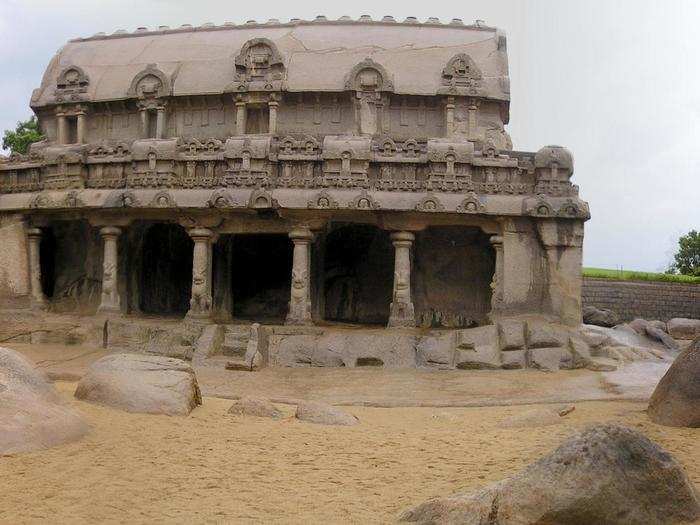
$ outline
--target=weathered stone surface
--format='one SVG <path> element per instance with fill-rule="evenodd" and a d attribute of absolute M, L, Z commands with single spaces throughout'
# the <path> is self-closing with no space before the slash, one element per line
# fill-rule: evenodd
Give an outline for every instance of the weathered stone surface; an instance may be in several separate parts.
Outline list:
<path fill-rule="evenodd" d="M 524 321 L 513 319 L 504 319 L 498 323 L 500 339 L 500 346 L 501 350 L 511 350 L 520 349 L 525 346 L 525 325 Z"/>
<path fill-rule="evenodd" d="M 79 439 L 89 431 L 89 427 L 78 412 L 63 404 L 54 388 L 32 364 L 17 352 L 0 346 L 0 455 L 21 453 L 50 447 Z"/>
<path fill-rule="evenodd" d="M 569 333 L 561 327 L 556 324 L 538 321 L 528 322 L 528 341 L 527 343 L 529 348 L 543 348 L 559 346 L 564 346 L 568 341 Z"/>
<path fill-rule="evenodd" d="M 283 417 L 283 413 L 273 404 L 268 399 L 244 397 L 237 401 L 229 408 L 228 413 L 230 414 L 246 416 L 263 417 L 275 419 L 279 419 Z"/>
<path fill-rule="evenodd" d="M 559 370 L 563 362 L 568 362 L 570 355 L 566 349 L 559 347 L 551 347 L 549 348 L 531 348 L 529 351 L 529 362 L 531 367 L 544 371 L 555 371 Z"/>
<path fill-rule="evenodd" d="M 675 318 L 668 321 L 667 325 L 669 334 L 676 339 L 692 339 L 700 335 L 700 319 Z"/>
<path fill-rule="evenodd" d="M 431 500 L 403 513 L 400 520 L 421 523 L 498 525 L 553 524 L 636 524 L 655 525 L 691 521 L 700 517 L 700 503 L 690 480 L 673 457 L 638 431 L 610 424 L 593 427 L 573 436 L 554 451 L 510 478 L 486 487 L 472 494 L 460 494 Z"/>
<path fill-rule="evenodd" d="M 585 368 L 592 371 L 605 372 L 609 372 L 617 370 L 618 367 L 615 360 L 613 359 L 601 357 L 592 357 L 586 364 Z"/>
<path fill-rule="evenodd" d="M 464 369 L 493 369 L 500 368 L 502 364 L 498 340 L 498 332 L 495 324 L 466 330 L 461 330 L 457 332 L 457 347 L 455 357 L 455 364 L 457 368 Z"/>
<path fill-rule="evenodd" d="M 358 418 L 351 414 L 333 406 L 318 402 L 307 401 L 303 401 L 298 404 L 295 417 L 300 420 L 317 424 L 332 425 L 351 426 L 359 423 Z"/>
<path fill-rule="evenodd" d="M 445 334 L 431 334 L 428 336 L 420 338 L 416 346 L 418 365 L 440 369 L 450 369 L 454 367 L 455 351 L 455 335 L 452 331 Z"/>
<path fill-rule="evenodd" d="M 700 427 L 700 337 L 697 337 L 676 359 L 657 386 L 651 398 L 647 412 L 652 421 L 663 425 L 679 427 Z"/>
<path fill-rule="evenodd" d="M 96 361 L 80 381 L 74 396 L 79 399 L 131 412 L 176 415 L 186 415 L 201 403 L 201 395 L 193 369 L 188 363 L 174 358 L 134 354 L 113 354 Z"/>
<path fill-rule="evenodd" d="M 619 324 L 620 320 L 618 315 L 614 311 L 603 309 L 599 309 L 593 306 L 586 306 L 582 309 L 583 321 L 586 324 L 608 327 L 612 327 Z"/>
<path fill-rule="evenodd" d="M 635 319 L 627 325 L 637 333 L 642 336 L 651 338 L 651 339 L 659 342 L 670 350 L 678 350 L 679 347 L 675 340 L 667 334 L 665 330 L 660 327 L 659 324 L 652 324 L 652 322 L 641 319 Z"/>
<path fill-rule="evenodd" d="M 527 367 L 527 361 L 526 359 L 527 351 L 523 349 L 518 350 L 512 350 L 501 352 L 502 369 L 521 369 Z"/>

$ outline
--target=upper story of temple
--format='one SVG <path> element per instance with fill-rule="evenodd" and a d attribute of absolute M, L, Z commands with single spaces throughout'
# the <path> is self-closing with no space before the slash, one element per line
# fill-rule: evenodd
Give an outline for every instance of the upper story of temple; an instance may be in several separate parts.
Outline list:
<path fill-rule="evenodd" d="M 578 197 L 578 187 L 572 184 L 573 157 L 564 147 L 546 146 L 533 153 L 515 151 L 505 128 L 509 118 L 509 83 L 505 34 L 484 24 L 465 25 L 458 19 L 444 25 L 434 18 L 426 22 L 343 18 L 333 21 L 320 17 L 312 21 L 300 21 L 191 26 L 101 34 L 68 42 L 51 61 L 30 102 L 46 139 L 31 146 L 29 154 L 0 159 L 0 211 L 32 208 L 116 207 L 151 202 L 174 207 L 256 207 L 256 202 L 275 207 L 431 212 L 587 220 L 588 205 Z M 156 198 L 145 190 L 168 190 L 168 195 Z M 401 199 L 392 198 L 392 192 L 405 192 Z M 266 193 L 264 200 L 257 199 L 255 191 Z M 300 191 L 279 193 L 280 188 Z"/>
<path fill-rule="evenodd" d="M 322 18 L 312 21 L 271 22 L 256 24 L 190 27 L 98 35 L 68 42 L 50 62 L 40 86 L 30 101 L 49 143 L 66 144 L 173 138 L 223 141 L 232 136 L 265 134 L 310 136 L 321 143 L 326 135 L 352 135 L 389 138 L 395 141 L 425 142 L 429 138 L 467 139 L 478 146 L 489 143 L 500 149 L 513 149 L 504 128 L 509 114 L 509 85 L 505 34 L 494 28 L 477 25 L 466 26 L 457 20 L 443 26 L 435 19 L 419 25 L 416 21 L 326 20 Z"/>

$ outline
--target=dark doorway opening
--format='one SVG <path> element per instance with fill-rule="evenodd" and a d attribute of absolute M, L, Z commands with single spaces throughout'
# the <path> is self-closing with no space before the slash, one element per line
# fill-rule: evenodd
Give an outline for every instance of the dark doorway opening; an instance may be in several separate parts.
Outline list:
<path fill-rule="evenodd" d="M 489 236 L 478 227 L 455 226 L 432 227 L 417 233 L 414 248 L 412 279 L 412 290 L 418 326 L 460 328 L 486 323 L 491 306 L 491 283 L 495 268 L 495 253 L 489 242 Z"/>
<path fill-rule="evenodd" d="M 54 296 L 56 281 L 56 237 L 53 228 L 45 228 L 42 232 L 42 236 L 40 242 L 40 259 L 41 281 L 42 292 L 46 298 L 50 299 Z"/>
<path fill-rule="evenodd" d="M 288 311 L 288 303 L 290 298 L 291 272 L 293 257 L 293 246 L 287 235 L 279 234 L 243 234 L 234 236 L 232 243 L 232 297 L 234 318 L 253 319 L 259 322 L 268 322 L 275 323 L 284 321 Z"/>
<path fill-rule="evenodd" d="M 154 224 L 146 229 L 143 241 L 140 278 L 140 309 L 143 313 L 165 315 L 183 315 L 188 311 L 191 293 L 193 242 L 182 227 L 172 224 Z"/>
<path fill-rule="evenodd" d="M 326 237 L 324 277 L 325 303 L 325 319 L 331 321 L 370 324 L 387 324 L 393 286 L 394 250 L 388 232 L 370 225 L 347 224 L 336 227 Z"/>

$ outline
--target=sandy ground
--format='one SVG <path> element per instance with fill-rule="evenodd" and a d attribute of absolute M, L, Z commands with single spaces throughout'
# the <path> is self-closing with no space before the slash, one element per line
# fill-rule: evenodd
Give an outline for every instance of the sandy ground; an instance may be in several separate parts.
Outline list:
<path fill-rule="evenodd" d="M 0 523 L 50 522 L 55 523 L 207 523 L 238 522 L 333 523 L 385 523 L 394 521 L 400 510 L 434 496 L 476 488 L 509 475 L 556 446 L 573 431 L 595 422 L 614 421 L 639 429 L 672 453 L 685 467 L 691 479 L 700 490 L 700 429 L 674 429 L 651 424 L 644 414 L 645 403 L 623 401 L 583 402 L 558 425 L 535 428 L 500 428 L 501 421 L 531 407 L 435 408 L 349 408 L 362 421 L 357 427 L 329 427 L 300 422 L 290 417 L 280 421 L 227 415 L 231 401 L 209 397 L 188 418 L 130 414 L 73 400 L 74 383 L 60 382 L 56 386 L 67 401 L 82 411 L 94 429 L 82 441 L 39 452 L 0 458 Z M 281 407 L 289 417 L 293 408 L 285 404 Z"/>

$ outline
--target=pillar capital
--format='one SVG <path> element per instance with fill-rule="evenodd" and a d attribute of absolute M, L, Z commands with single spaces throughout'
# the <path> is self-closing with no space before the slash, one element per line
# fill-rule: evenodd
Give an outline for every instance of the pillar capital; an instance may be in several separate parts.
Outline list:
<path fill-rule="evenodd" d="M 204 241 L 214 237 L 214 233 L 211 229 L 199 227 L 196 227 L 188 229 L 188 233 L 193 240 L 197 241 L 199 240 Z"/>
<path fill-rule="evenodd" d="M 122 232 L 121 228 L 114 226 L 104 226 L 100 228 L 100 235 L 103 237 L 118 237 Z"/>
<path fill-rule="evenodd" d="M 391 233 L 390 237 L 394 246 L 411 246 L 415 239 L 415 235 L 411 232 L 407 231 L 397 231 Z"/>
<path fill-rule="evenodd" d="M 503 243 L 503 237 L 499 235 L 494 235 L 489 238 L 489 241 L 494 248 L 502 247 Z"/>
<path fill-rule="evenodd" d="M 43 233 L 41 229 L 37 227 L 29 227 L 27 230 L 27 235 L 30 237 L 41 237 Z"/>
<path fill-rule="evenodd" d="M 314 235 L 308 227 L 302 226 L 304 227 L 296 227 L 289 232 L 289 236 L 292 241 L 296 243 L 310 242 L 314 240 Z"/>

